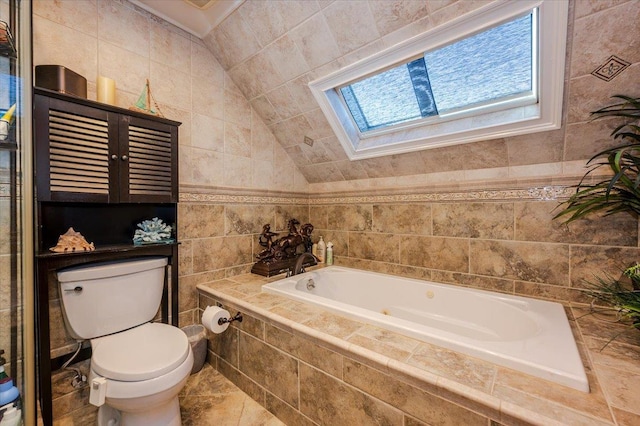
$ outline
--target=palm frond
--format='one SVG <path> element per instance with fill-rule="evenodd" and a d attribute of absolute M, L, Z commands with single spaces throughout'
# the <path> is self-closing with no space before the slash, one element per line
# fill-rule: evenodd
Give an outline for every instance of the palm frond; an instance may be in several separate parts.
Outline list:
<path fill-rule="evenodd" d="M 560 205 L 564 209 L 555 215 L 554 219 L 563 218 L 567 223 L 595 213 L 602 213 L 606 215 L 622 212 L 628 212 L 634 215 L 640 215 L 640 127 L 637 123 L 640 118 L 640 98 L 634 98 L 622 95 L 612 97 L 621 101 L 591 113 L 595 119 L 606 117 L 618 117 L 626 119 L 612 131 L 612 135 L 615 140 L 620 140 L 625 143 L 606 149 L 596 154 L 587 161 L 588 170 L 576 186 L 576 191 L 570 198 Z M 599 171 L 607 171 L 606 177 L 591 184 L 588 180 Z"/>
<path fill-rule="evenodd" d="M 631 290 L 625 287 L 623 283 L 607 275 L 606 278 L 596 277 L 597 281 L 587 283 L 587 288 L 583 291 L 590 296 L 606 305 L 609 305 L 619 312 L 621 317 L 630 321 L 633 327 L 640 329 L 640 290 Z"/>

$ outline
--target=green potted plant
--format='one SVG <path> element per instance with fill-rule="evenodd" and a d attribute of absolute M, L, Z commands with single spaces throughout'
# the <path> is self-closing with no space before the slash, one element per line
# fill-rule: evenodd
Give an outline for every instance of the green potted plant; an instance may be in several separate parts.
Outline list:
<path fill-rule="evenodd" d="M 640 291 L 637 286 L 640 281 L 640 265 L 637 264 L 624 270 L 623 275 L 629 278 L 633 284 L 633 288 L 629 289 L 627 284 L 608 275 L 604 278 L 600 277 L 596 277 L 597 281 L 594 283 L 590 283 L 590 289 L 586 290 L 587 294 L 607 305 L 613 306 L 621 319 L 629 321 L 634 328 L 640 329 Z"/>
<path fill-rule="evenodd" d="M 640 99 L 616 94 L 613 98 L 619 100 L 614 104 L 593 112 L 594 119 L 609 117 L 618 117 L 624 120 L 615 128 L 611 135 L 622 144 L 597 153 L 586 164 L 590 167 L 576 187 L 576 191 L 568 200 L 560 205 L 564 208 L 554 218 L 563 220 L 567 223 L 595 213 L 607 215 L 623 212 L 631 213 L 636 219 L 640 214 Z M 635 265 L 626 269 L 623 275 L 630 279 L 631 285 L 610 277 L 598 278 L 588 291 L 590 295 L 601 301 L 614 306 L 622 317 L 631 320 L 633 326 L 640 329 L 640 265 Z M 592 179 L 596 170 L 608 172 Z"/>
<path fill-rule="evenodd" d="M 593 156 L 587 163 L 589 169 L 576 187 L 576 192 L 564 203 L 565 207 L 555 218 L 562 218 L 569 222 L 578 219 L 595 212 L 603 212 L 607 215 L 622 212 L 628 212 L 636 216 L 640 215 L 640 127 L 637 122 L 640 118 L 640 98 L 632 98 L 620 95 L 615 95 L 623 101 L 593 112 L 594 119 L 606 117 L 625 117 L 625 121 L 613 130 L 612 136 L 624 143 L 615 147 L 600 152 Z M 607 177 L 595 183 L 588 182 L 596 170 L 602 171 L 603 167 L 612 173 Z"/>

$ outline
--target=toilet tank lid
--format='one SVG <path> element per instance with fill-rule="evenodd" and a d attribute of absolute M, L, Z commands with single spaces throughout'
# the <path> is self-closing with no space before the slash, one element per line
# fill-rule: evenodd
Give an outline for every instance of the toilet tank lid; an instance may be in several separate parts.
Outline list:
<path fill-rule="evenodd" d="M 82 281 L 112 277 L 147 271 L 147 270 L 165 267 L 168 262 L 166 257 L 150 257 L 148 258 L 143 258 L 127 259 L 119 261 L 106 262 L 67 268 L 57 272 L 57 277 L 59 282 L 69 282 Z"/>

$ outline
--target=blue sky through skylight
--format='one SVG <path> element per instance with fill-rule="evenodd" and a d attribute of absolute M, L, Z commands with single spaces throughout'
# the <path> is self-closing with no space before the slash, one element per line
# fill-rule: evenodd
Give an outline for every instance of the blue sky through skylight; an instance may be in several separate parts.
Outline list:
<path fill-rule="evenodd" d="M 498 100 L 514 95 L 531 92 L 533 85 L 532 60 L 532 15 L 530 14 L 427 53 L 422 58 L 393 68 L 341 88 L 341 92 L 351 114 L 360 131 L 364 132 L 430 116 L 443 112 Z"/>
<path fill-rule="evenodd" d="M 532 23 L 531 14 L 479 34 L 425 54 L 425 60 L 428 70 L 434 97 L 440 112 L 489 101 L 532 90 Z"/>
<path fill-rule="evenodd" d="M 393 124 L 404 121 L 421 118 L 421 114 L 411 80 L 407 65 L 402 65 L 343 88 L 342 92 L 355 119 L 354 111 L 363 117 L 355 120 L 362 131 Z"/>

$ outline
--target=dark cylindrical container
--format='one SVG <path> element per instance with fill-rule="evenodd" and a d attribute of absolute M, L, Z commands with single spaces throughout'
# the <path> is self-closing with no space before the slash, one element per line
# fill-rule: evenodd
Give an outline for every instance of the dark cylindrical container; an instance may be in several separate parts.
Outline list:
<path fill-rule="evenodd" d="M 57 65 L 37 65 L 35 68 L 35 84 L 36 86 L 87 99 L 87 82 L 86 78 L 63 66 Z"/>

